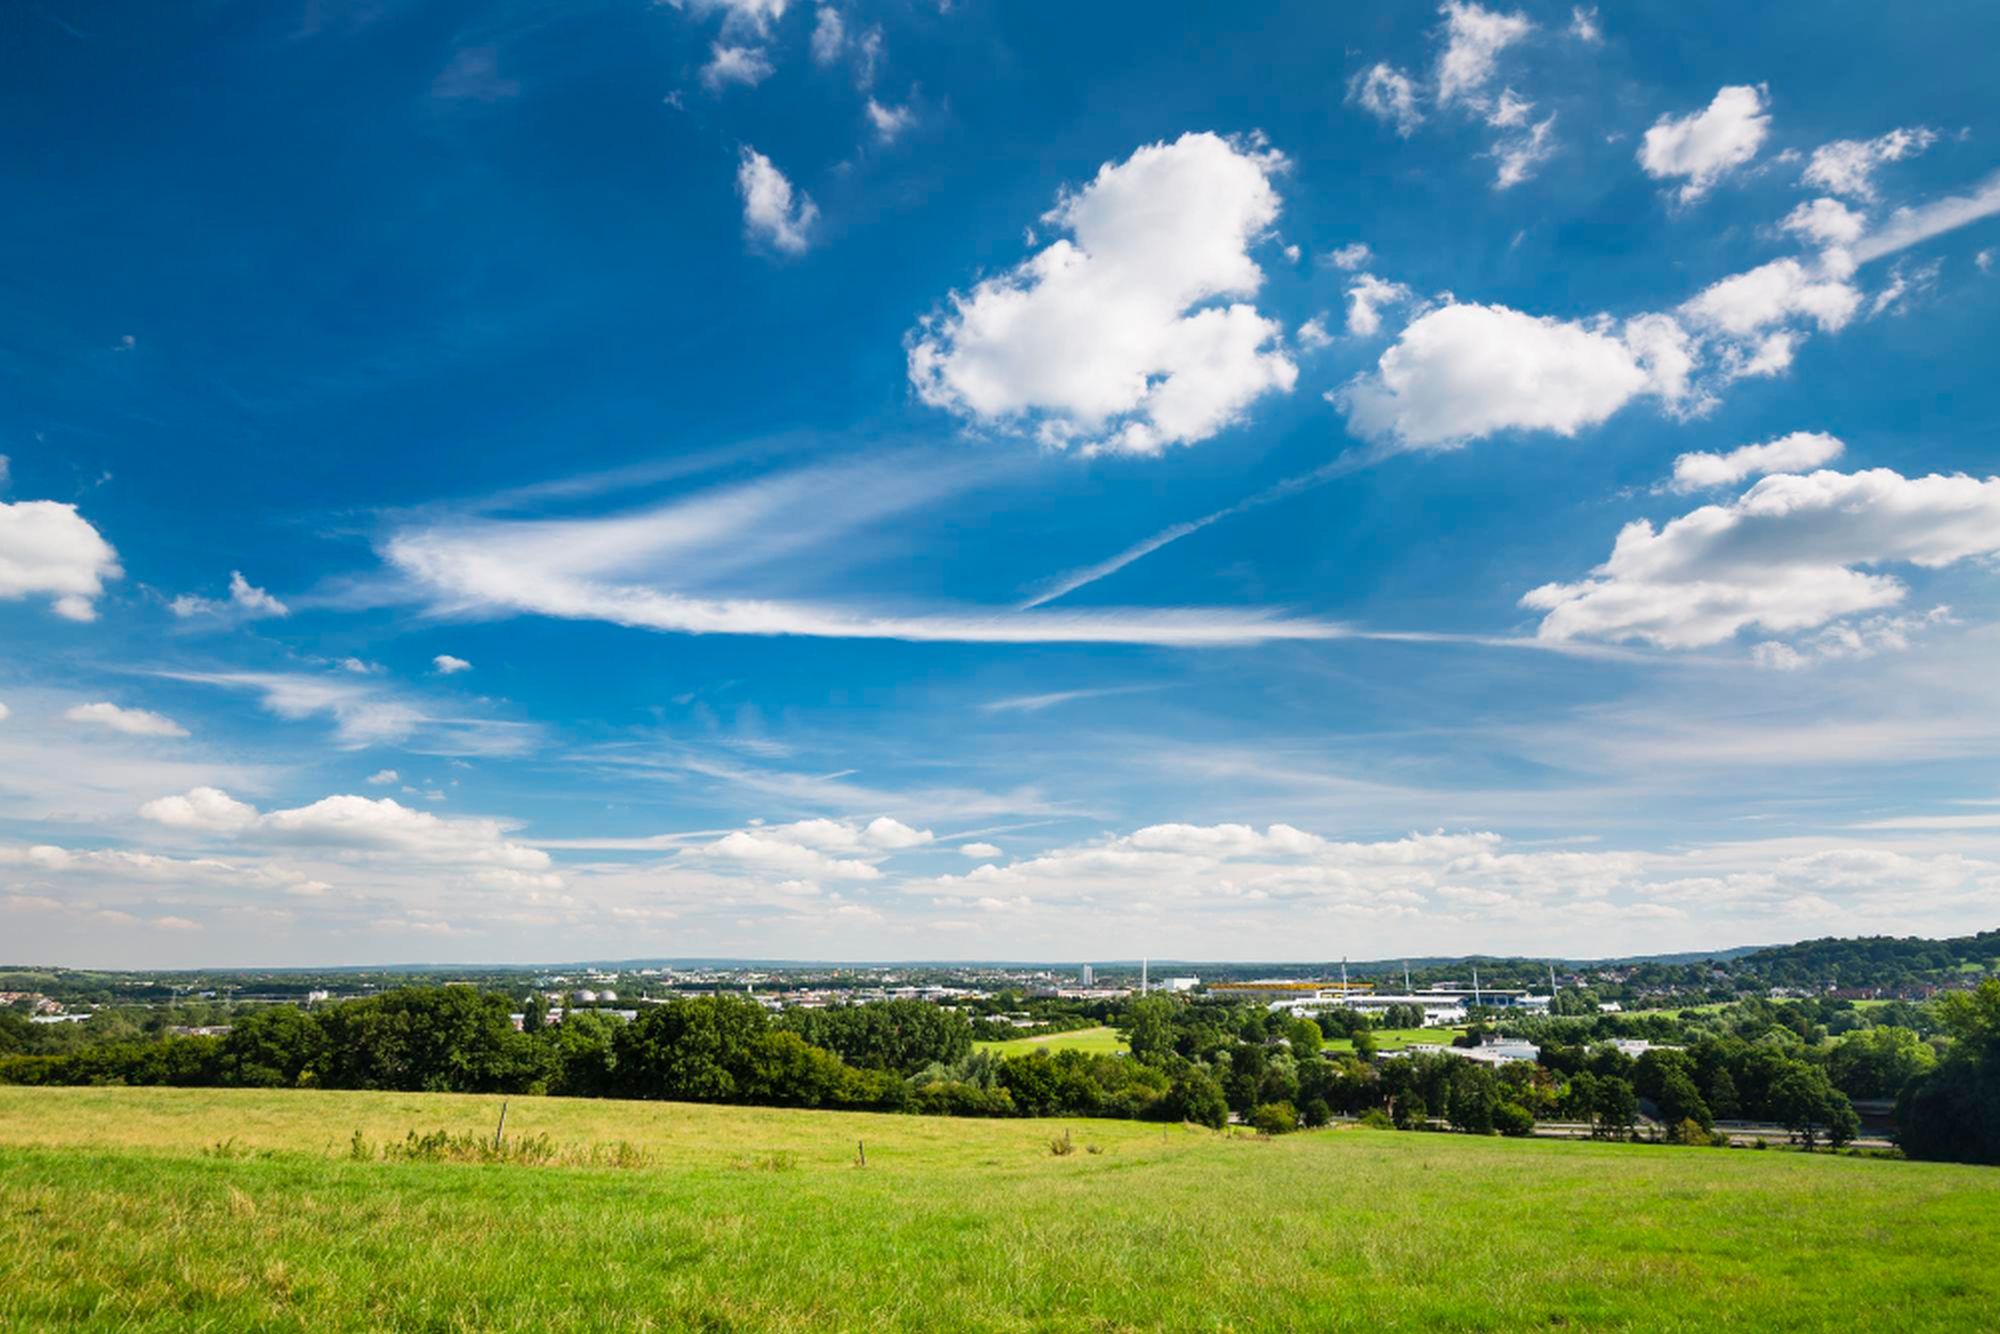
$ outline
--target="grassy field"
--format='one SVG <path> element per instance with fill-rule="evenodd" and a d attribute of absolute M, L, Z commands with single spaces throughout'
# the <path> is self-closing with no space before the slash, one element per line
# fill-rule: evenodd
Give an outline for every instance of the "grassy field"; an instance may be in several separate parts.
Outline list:
<path fill-rule="evenodd" d="M 1448 1045 L 1466 1030 L 1456 1027 L 1430 1027 L 1432 1028 L 1382 1029 L 1371 1030 L 1380 1051 L 1403 1050 L 1413 1044 Z M 1339 1051 L 1352 1051 L 1352 1041 L 1346 1038 L 1328 1039 L 1326 1045 L 1328 1049 Z"/>
<path fill-rule="evenodd" d="M 348 1093 L 0 1088 L 0 1329 L 237 1330 L 1390 1329 L 1989 1329 L 2000 1294 L 2000 1171 L 1816 1155 L 1520 1141 L 1340 1129 L 1272 1140 L 1121 1122 L 962 1121 L 660 1104 L 514 1099 L 508 1134 L 639 1146 L 648 1166 L 592 1169 L 349 1160 L 350 1136 L 395 1141 L 412 1129 L 492 1132 L 498 1098 Z M 1049 1143 L 1067 1127 L 1078 1151 L 1057 1157 Z M 233 1137 L 225 1156 L 201 1151 Z"/>
<path fill-rule="evenodd" d="M 1054 1034 L 1026 1037 L 1002 1041 L 977 1042 L 974 1047 L 1004 1056 L 1027 1055 L 1038 1049 L 1054 1051 L 1068 1049 L 1105 1054 L 1125 1052 L 1126 1047 L 1115 1028 L 1102 1026 Z"/>

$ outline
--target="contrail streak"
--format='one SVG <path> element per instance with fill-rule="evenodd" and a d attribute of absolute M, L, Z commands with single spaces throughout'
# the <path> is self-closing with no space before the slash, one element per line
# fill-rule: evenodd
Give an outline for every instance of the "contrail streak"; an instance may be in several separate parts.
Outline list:
<path fill-rule="evenodd" d="M 1020 611 L 1036 608 L 1110 575 L 1156 551 L 1217 522 L 1288 497 L 1346 475 L 1379 461 L 1386 454 L 1381 450 L 1349 451 L 1316 469 L 1279 482 L 1236 503 L 1196 519 L 1169 526 L 1105 560 L 1067 572 L 1048 582 L 1028 600 L 1019 605 Z"/>

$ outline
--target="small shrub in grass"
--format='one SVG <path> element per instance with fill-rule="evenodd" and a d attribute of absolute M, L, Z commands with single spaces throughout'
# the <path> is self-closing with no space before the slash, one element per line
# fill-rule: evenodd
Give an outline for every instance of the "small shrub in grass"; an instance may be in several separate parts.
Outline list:
<path fill-rule="evenodd" d="M 1251 1112 L 1248 1122 L 1262 1135 L 1278 1135 L 1290 1133 L 1298 1129 L 1298 1117 L 1290 1103 L 1278 1102 L 1260 1105 Z"/>
<path fill-rule="evenodd" d="M 1670 1142 L 1679 1144 L 1695 1146 L 1708 1146 L 1712 1139 L 1711 1131 L 1697 1120 L 1690 1117 L 1668 1127 L 1667 1136 Z"/>
<path fill-rule="evenodd" d="M 1396 1130 L 1396 1124 L 1389 1114 L 1380 1108 L 1370 1108 L 1359 1117 L 1358 1124 L 1365 1128 L 1377 1130 Z"/>
<path fill-rule="evenodd" d="M 791 1151 L 785 1150 L 736 1159 L 735 1166 L 740 1170 L 791 1171 L 797 1167 L 797 1154 Z"/>
<path fill-rule="evenodd" d="M 1526 1137 L 1533 1133 L 1535 1122 L 1532 1113 L 1518 1103 L 1503 1102 L 1496 1105 L 1493 1111 L 1493 1126 L 1501 1135 L 1513 1137 Z"/>
<path fill-rule="evenodd" d="M 1070 1132 L 1066 1129 L 1062 1135 L 1051 1139 L 1049 1143 L 1050 1152 L 1054 1156 L 1068 1156 L 1074 1153 L 1075 1149 Z"/>

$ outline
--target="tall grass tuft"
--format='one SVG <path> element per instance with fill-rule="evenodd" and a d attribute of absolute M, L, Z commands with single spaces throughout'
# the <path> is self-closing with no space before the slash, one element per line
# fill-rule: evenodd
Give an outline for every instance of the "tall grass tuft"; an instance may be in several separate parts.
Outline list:
<path fill-rule="evenodd" d="M 383 1161 L 499 1164 L 523 1166 L 600 1167 L 635 1169 L 651 1166 L 653 1156 L 644 1148 L 623 1140 L 600 1143 L 558 1143 L 545 1132 L 497 1141 L 479 1133 L 436 1130 L 420 1134 L 412 1128 L 402 1140 L 382 1143 L 379 1154 Z M 350 1143 L 348 1158 L 355 1161 L 373 1161 L 378 1153 L 357 1128 Z"/>

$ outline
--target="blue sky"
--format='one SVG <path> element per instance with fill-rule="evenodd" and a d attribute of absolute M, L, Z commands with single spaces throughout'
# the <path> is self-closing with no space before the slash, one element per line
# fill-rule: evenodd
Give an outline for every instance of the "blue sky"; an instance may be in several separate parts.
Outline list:
<path fill-rule="evenodd" d="M 1360 957 L 1476 950 L 1616 954 L 1863 932 L 1990 928 L 2000 910 L 1997 323 L 2000 235 L 1991 6 L 1861 7 L 1275 5 L 1262 11 L 763 0 L 486 5 L 316 0 L 130 8 L 42 2 L 8 10 L 0 140 L 12 183 L 0 288 L 0 956 L 103 966 L 725 955 L 825 958 Z"/>

